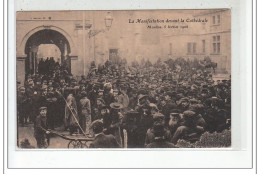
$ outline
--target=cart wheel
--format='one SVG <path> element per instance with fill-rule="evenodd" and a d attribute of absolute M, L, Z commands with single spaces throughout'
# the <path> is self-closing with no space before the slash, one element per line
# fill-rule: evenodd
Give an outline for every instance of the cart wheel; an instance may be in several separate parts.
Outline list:
<path fill-rule="evenodd" d="M 81 142 L 82 148 L 89 148 L 89 145 L 86 143 L 89 141 L 83 141 L 85 142 Z"/>
<path fill-rule="evenodd" d="M 71 140 L 68 145 L 68 148 L 81 148 L 82 147 L 82 143 L 80 141 L 76 140 Z"/>

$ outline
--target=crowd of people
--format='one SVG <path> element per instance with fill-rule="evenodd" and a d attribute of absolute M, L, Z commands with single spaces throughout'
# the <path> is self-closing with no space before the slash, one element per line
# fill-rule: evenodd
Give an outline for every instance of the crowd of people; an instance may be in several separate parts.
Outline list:
<path fill-rule="evenodd" d="M 205 131 L 212 132 L 220 132 L 226 129 L 230 129 L 231 119 L 231 79 L 213 81 L 213 70 L 209 65 L 213 63 L 208 58 L 203 61 L 193 60 L 188 60 L 181 58 L 173 60 L 163 61 L 159 60 L 153 64 L 148 61 L 138 64 L 136 61 L 129 66 L 126 61 L 121 61 L 113 62 L 108 60 L 102 65 L 97 66 L 92 61 L 90 70 L 87 76 L 82 76 L 79 80 L 71 74 L 63 70 L 59 64 L 54 62 L 54 68 L 46 73 L 45 68 L 39 68 L 38 74 L 34 75 L 27 75 L 24 86 L 18 88 L 18 95 L 17 103 L 19 125 L 24 126 L 29 123 L 35 123 L 35 135 L 38 148 L 44 147 L 44 140 L 47 130 L 53 130 L 61 128 L 73 134 L 94 135 L 96 138 L 90 147 L 99 148 L 120 147 L 137 148 L 141 148 L 145 147 L 150 148 L 167 148 L 176 147 L 178 140 L 183 139 L 190 142 L 196 142 Z"/>

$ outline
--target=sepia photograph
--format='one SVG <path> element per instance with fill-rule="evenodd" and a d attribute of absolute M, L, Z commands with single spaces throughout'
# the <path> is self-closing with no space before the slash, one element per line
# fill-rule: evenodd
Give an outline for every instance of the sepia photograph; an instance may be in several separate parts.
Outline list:
<path fill-rule="evenodd" d="M 232 147 L 231 139 L 232 135 L 231 130 L 231 10 L 227 8 L 218 9 L 123 10 L 51 11 L 16 11 L 16 106 L 17 120 L 16 124 L 17 132 L 17 149 L 81 149 L 88 148 L 95 149 L 120 148 L 125 149 L 142 148 L 228 148 Z"/>

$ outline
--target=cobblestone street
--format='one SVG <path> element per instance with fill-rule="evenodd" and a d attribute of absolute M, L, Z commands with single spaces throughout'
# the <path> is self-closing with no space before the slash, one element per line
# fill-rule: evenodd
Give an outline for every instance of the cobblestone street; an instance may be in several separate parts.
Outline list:
<path fill-rule="evenodd" d="M 31 145 L 32 146 L 37 147 L 37 145 L 36 141 L 34 137 L 34 129 L 33 124 L 29 124 L 28 126 L 24 127 L 19 126 L 18 129 L 18 135 L 19 143 L 25 139 L 25 138 L 28 139 Z M 56 136 L 52 136 L 50 140 L 50 144 L 48 148 L 67 148 L 69 141 L 67 140 L 61 139 L 63 138 Z M 60 132 L 63 133 L 65 132 Z"/>

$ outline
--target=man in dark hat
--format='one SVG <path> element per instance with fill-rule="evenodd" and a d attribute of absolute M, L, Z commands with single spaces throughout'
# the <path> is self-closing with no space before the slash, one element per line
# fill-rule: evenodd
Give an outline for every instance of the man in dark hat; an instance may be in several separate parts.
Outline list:
<path fill-rule="evenodd" d="M 104 85 L 104 93 L 103 98 L 105 102 L 106 105 L 109 105 L 115 101 L 113 94 L 111 91 L 112 89 L 112 84 L 111 83 L 107 83 L 105 84 Z"/>
<path fill-rule="evenodd" d="M 90 127 L 95 135 L 95 137 L 94 141 L 90 144 L 90 148 L 118 148 L 119 146 L 119 145 L 116 140 L 114 136 L 110 134 L 109 135 L 105 135 L 103 132 L 103 122 L 100 120 L 95 120 L 91 125 Z"/>
<path fill-rule="evenodd" d="M 113 89 L 113 95 L 116 103 L 117 102 L 118 102 L 119 97 L 118 99 L 119 96 L 119 92 L 118 89 L 114 88 Z"/>
<path fill-rule="evenodd" d="M 103 98 L 104 92 L 104 90 L 103 89 L 99 89 L 98 91 L 98 95 L 97 98 Z"/>
<path fill-rule="evenodd" d="M 186 111 L 187 110 L 188 110 L 190 103 L 189 98 L 185 97 L 181 98 L 178 102 L 178 109 L 182 112 Z"/>
<path fill-rule="evenodd" d="M 156 127 L 161 126 L 164 128 L 164 132 L 165 134 L 163 135 L 166 140 L 169 141 L 170 141 L 171 137 L 171 133 L 170 132 L 165 126 L 165 116 L 163 114 L 159 113 L 155 113 L 154 115 L 153 113 L 153 127 L 149 128 L 147 131 L 145 141 L 145 146 L 146 146 L 151 143 L 154 142 L 155 139 L 154 130 Z"/>
<path fill-rule="evenodd" d="M 151 112 L 150 102 L 147 95 L 142 95 L 142 93 L 139 97 L 139 103 L 137 107 L 136 106 L 136 111 L 139 112 L 140 118 L 138 122 L 138 136 L 137 134 L 138 142 L 138 147 L 144 147 L 146 134 L 147 130 L 153 126 L 153 118 Z"/>
<path fill-rule="evenodd" d="M 206 127 L 206 123 L 203 117 L 205 114 L 204 108 L 203 104 L 198 104 L 199 103 L 195 104 L 191 104 L 189 107 L 189 110 L 194 111 L 196 114 L 195 118 L 196 122 L 197 125 L 202 127 L 204 128 Z"/>
<path fill-rule="evenodd" d="M 174 135 L 174 134 L 178 127 L 181 127 L 179 126 L 183 125 L 183 123 L 182 119 L 180 115 L 180 111 L 176 109 L 175 110 L 171 110 L 170 119 L 168 125 L 169 125 L 169 129 L 172 135 Z"/>
<path fill-rule="evenodd" d="M 79 82 L 80 85 L 86 85 L 86 78 L 83 74 L 81 77 L 81 80 Z"/>
<path fill-rule="evenodd" d="M 103 99 L 101 98 L 97 98 L 96 105 L 96 106 L 91 108 L 93 108 L 93 117 L 92 121 L 99 119 L 101 119 L 102 118 L 101 113 L 101 109 L 105 106 L 104 103 L 105 103 Z"/>
<path fill-rule="evenodd" d="M 34 135 L 37 142 L 37 147 L 40 148 L 46 148 L 47 146 L 46 138 L 46 134 L 48 134 L 51 132 L 47 131 L 47 126 L 46 122 L 47 118 L 46 116 L 47 112 L 47 107 L 40 107 L 39 110 L 39 114 L 36 118 L 35 120 L 34 131 Z"/>
<path fill-rule="evenodd" d="M 146 148 L 176 148 L 176 147 L 172 142 L 171 144 L 165 136 L 167 133 L 166 134 L 164 125 L 157 125 L 153 127 L 153 134 L 154 138 L 153 142 L 149 143 L 151 144 L 146 145 Z"/>
<path fill-rule="evenodd" d="M 224 108 L 223 110 L 224 104 L 224 102 L 220 99 L 216 97 L 212 97 L 211 99 L 210 97 L 210 107 L 207 108 L 205 113 L 204 118 L 207 124 L 206 130 L 210 132 L 214 132 L 215 131 L 220 132 L 224 130 L 226 127 L 227 129 L 229 125 L 227 125 L 227 119 L 229 119 L 228 114 L 227 116 L 227 112 Z"/>
<path fill-rule="evenodd" d="M 110 106 L 111 110 L 110 112 L 111 120 L 111 124 L 108 131 L 109 132 L 113 135 L 115 136 L 117 141 L 120 146 L 121 148 L 123 144 L 122 143 L 122 138 L 121 125 L 123 117 L 122 113 L 120 111 L 123 107 L 123 105 L 119 103 L 111 103 Z"/>
<path fill-rule="evenodd" d="M 196 119 L 195 121 L 196 114 L 195 112 L 188 110 L 184 112 L 183 113 L 183 126 L 178 127 L 173 136 L 171 140 L 171 142 L 175 144 L 177 143 L 179 139 L 183 139 L 187 141 L 189 141 L 193 143 L 198 140 L 199 140 L 200 135 L 204 132 L 204 129 L 201 127 L 196 125 Z"/>
<path fill-rule="evenodd" d="M 28 114 L 29 118 L 29 122 L 33 122 L 34 120 L 35 114 L 37 113 L 33 112 L 36 110 L 34 110 L 35 104 L 34 98 L 35 92 L 36 92 L 34 87 L 34 83 L 32 79 L 28 79 L 28 87 L 26 87 L 26 94 L 29 100 L 30 107 L 31 106 L 32 106 L 28 113 L 29 115 Z"/>
<path fill-rule="evenodd" d="M 138 143 L 137 134 L 138 136 L 137 127 L 137 123 L 139 119 L 140 116 L 138 112 L 133 110 L 130 110 L 125 114 L 123 119 L 122 122 L 122 128 L 126 130 L 127 134 L 127 139 L 124 139 L 124 143 L 127 143 L 127 147 L 130 148 L 134 148 L 138 147 Z"/>
<path fill-rule="evenodd" d="M 49 90 L 47 96 L 47 106 L 48 110 L 47 117 L 47 122 L 48 128 L 54 130 L 54 129 L 56 125 L 57 119 L 57 115 L 55 114 L 57 110 L 57 97 L 54 92 L 52 86 L 49 86 Z"/>
<path fill-rule="evenodd" d="M 162 114 L 164 114 L 165 118 L 165 123 L 167 127 L 170 119 L 170 112 L 172 109 L 176 109 L 177 107 L 177 106 L 171 99 L 171 93 L 169 92 L 167 92 L 164 97 L 164 99 L 162 99 L 162 104 L 160 109 L 161 109 Z"/>

